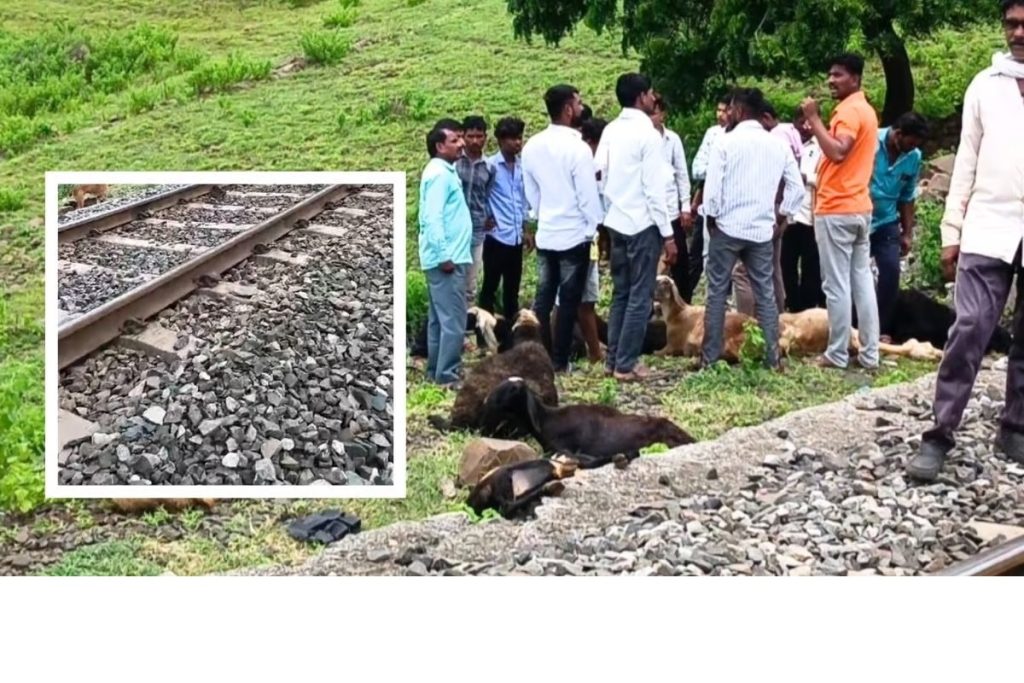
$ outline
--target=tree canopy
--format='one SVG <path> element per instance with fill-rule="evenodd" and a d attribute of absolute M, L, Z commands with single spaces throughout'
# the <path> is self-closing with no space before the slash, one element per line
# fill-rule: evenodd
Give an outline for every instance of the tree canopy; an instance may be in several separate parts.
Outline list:
<path fill-rule="evenodd" d="M 943 26 L 958 28 L 980 21 L 996 21 L 999 3 L 993 0 L 736 0 L 506 0 L 516 37 L 529 41 L 538 35 L 548 44 L 557 45 L 581 23 L 599 32 L 621 27 L 623 52 L 635 51 L 641 58 L 639 68 L 651 76 L 658 88 L 679 108 L 689 111 L 741 77 L 802 78 L 826 72 L 828 58 L 859 44 L 866 58 L 873 54 L 880 58 L 886 78 L 886 96 L 882 116 L 885 124 L 914 107 L 914 81 L 905 41 L 928 34 Z"/>

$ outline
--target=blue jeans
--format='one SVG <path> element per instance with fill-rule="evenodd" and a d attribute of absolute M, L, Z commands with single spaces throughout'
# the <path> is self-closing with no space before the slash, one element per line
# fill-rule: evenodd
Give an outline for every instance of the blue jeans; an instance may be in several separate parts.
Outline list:
<path fill-rule="evenodd" d="M 870 235 L 870 254 L 875 260 L 878 271 L 878 279 L 876 287 L 881 334 L 890 336 L 892 328 L 892 316 L 899 289 L 901 246 L 900 242 L 901 232 L 899 222 L 894 222 L 877 227 Z"/>
<path fill-rule="evenodd" d="M 470 264 L 458 264 L 452 273 L 444 273 L 439 267 L 425 271 L 428 291 L 427 377 L 439 384 L 447 384 L 459 380 L 467 316 L 467 307 L 465 295 L 466 279 Z"/>
<path fill-rule="evenodd" d="M 635 235 L 624 235 L 612 229 L 608 230 L 611 240 L 611 255 L 610 259 L 613 293 L 608 322 L 608 336 L 606 360 L 606 369 L 621 373 L 627 373 L 634 370 L 641 354 L 648 321 L 652 311 L 658 263 L 662 248 L 663 240 L 657 227 L 651 226 Z"/>
<path fill-rule="evenodd" d="M 591 241 L 585 241 L 565 251 L 538 250 L 538 281 L 534 309 L 540 323 L 543 342 L 548 349 L 555 371 L 565 371 L 568 367 L 575 323 L 587 280 L 590 262 Z M 552 343 L 550 319 L 557 294 L 560 299 L 560 312 L 557 318 L 557 329 Z"/>

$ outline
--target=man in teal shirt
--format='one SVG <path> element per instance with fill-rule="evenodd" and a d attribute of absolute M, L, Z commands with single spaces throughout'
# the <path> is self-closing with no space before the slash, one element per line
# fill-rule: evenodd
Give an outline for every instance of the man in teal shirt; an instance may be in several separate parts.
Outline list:
<path fill-rule="evenodd" d="M 899 290 L 900 259 L 909 253 L 915 224 L 915 203 L 922 160 L 920 148 L 928 134 L 927 123 L 921 115 L 911 112 L 901 116 L 893 126 L 880 129 L 870 188 L 873 210 L 870 253 L 875 260 L 878 273 L 876 289 L 882 341 L 891 341 L 892 315 Z"/>
<path fill-rule="evenodd" d="M 419 203 L 419 255 L 421 267 L 425 274 L 428 290 L 427 378 L 444 387 L 458 389 L 467 318 L 466 283 L 469 268 L 472 263 L 471 244 L 473 227 L 469 209 L 454 163 L 461 155 L 464 146 L 459 123 L 443 118 L 427 135 L 427 149 L 431 158 L 421 176 Z"/>

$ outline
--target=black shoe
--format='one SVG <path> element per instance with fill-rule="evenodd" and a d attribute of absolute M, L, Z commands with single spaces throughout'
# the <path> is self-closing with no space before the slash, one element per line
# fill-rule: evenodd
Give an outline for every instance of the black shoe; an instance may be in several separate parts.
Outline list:
<path fill-rule="evenodd" d="M 1019 464 L 1024 465 L 1024 434 L 1012 430 L 1004 426 L 1001 426 L 995 440 L 995 447 L 1000 451 L 1009 459 Z"/>
<path fill-rule="evenodd" d="M 920 481 L 927 482 L 934 481 L 941 470 L 950 448 L 941 442 L 923 439 L 919 448 L 918 454 L 909 461 L 906 466 L 906 471 L 909 476 Z"/>

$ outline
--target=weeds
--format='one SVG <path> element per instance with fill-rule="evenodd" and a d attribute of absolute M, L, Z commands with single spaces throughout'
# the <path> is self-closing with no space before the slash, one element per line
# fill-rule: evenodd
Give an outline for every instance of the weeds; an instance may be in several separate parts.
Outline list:
<path fill-rule="evenodd" d="M 26 361 L 11 359 L 0 362 L 0 509 L 27 512 L 41 504 L 44 499 L 43 464 L 43 437 L 44 415 L 43 390 L 43 365 L 41 353 L 35 353 Z M 0 335 L 5 329 L 4 321 L 0 320 Z M 0 338 L 0 349 L 4 346 Z"/>
<path fill-rule="evenodd" d="M 0 187 L 0 212 L 12 212 L 21 210 L 25 205 L 25 196 L 24 192 L 7 187 Z"/>
<path fill-rule="evenodd" d="M 338 32 L 320 31 L 309 31 L 302 35 L 301 46 L 304 54 L 310 63 L 329 66 L 340 62 L 349 52 L 351 48 L 351 41 L 346 37 Z"/>
<path fill-rule="evenodd" d="M 208 63 L 195 71 L 189 76 L 188 83 L 196 95 L 201 95 L 218 92 L 223 92 L 244 81 L 263 80 L 270 76 L 272 66 L 270 60 L 258 60 L 245 57 L 233 51 L 223 60 Z"/>

